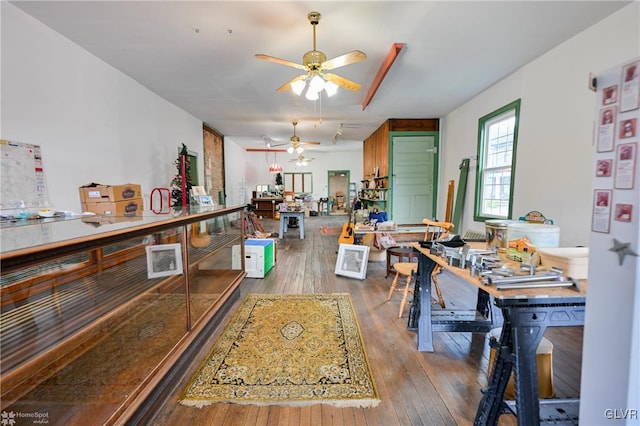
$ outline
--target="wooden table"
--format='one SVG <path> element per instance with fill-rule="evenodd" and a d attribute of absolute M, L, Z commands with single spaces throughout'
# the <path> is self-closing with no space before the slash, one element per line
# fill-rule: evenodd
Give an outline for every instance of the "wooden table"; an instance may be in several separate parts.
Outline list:
<path fill-rule="evenodd" d="M 304 223 L 305 215 L 303 211 L 291 211 L 289 212 L 280 212 L 279 233 L 279 238 L 284 238 L 284 234 L 288 229 L 288 218 L 293 217 L 297 217 L 299 226 L 299 235 L 300 239 L 304 239 Z"/>
<path fill-rule="evenodd" d="M 493 286 L 483 284 L 478 277 L 471 277 L 470 270 L 450 266 L 444 258 L 432 254 L 418 243 L 414 243 L 413 247 L 420 252 L 414 299 L 409 318 L 409 327 L 418 327 L 418 351 L 433 351 L 432 332 L 437 331 L 486 331 L 486 327 L 496 327 L 494 306 L 501 310 L 504 321 L 488 388 L 484 394 L 479 406 L 474 425 L 497 425 L 499 416 L 507 410 L 503 399 L 511 373 L 515 368 L 516 408 L 519 425 L 540 425 L 539 399 L 536 360 L 536 349 L 547 327 L 554 326 L 575 326 L 584 324 L 587 282 L 582 279 L 580 289 L 567 287 L 533 288 L 498 290 Z M 454 274 L 478 289 L 477 318 L 448 318 L 444 321 L 431 311 L 431 273 L 436 265 L 442 265 L 446 271 Z"/>
<path fill-rule="evenodd" d="M 408 262 L 413 262 L 413 259 L 418 259 L 418 254 L 413 247 L 392 246 L 386 249 L 386 272 L 385 279 L 392 273 L 396 272 L 391 261 L 392 257 L 398 257 L 398 262 L 402 262 L 404 260 Z"/>

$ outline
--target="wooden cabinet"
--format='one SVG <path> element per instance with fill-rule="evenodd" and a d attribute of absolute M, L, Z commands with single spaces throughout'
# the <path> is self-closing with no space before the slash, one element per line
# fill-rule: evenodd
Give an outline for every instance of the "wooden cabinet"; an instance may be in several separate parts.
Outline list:
<path fill-rule="evenodd" d="M 254 211 L 257 216 L 262 219 L 274 219 L 276 210 L 278 209 L 278 205 L 284 201 L 282 198 L 252 198 L 252 203 Z"/>
<path fill-rule="evenodd" d="M 390 136 L 391 132 L 435 132 L 439 131 L 439 119 L 388 119 L 373 133 L 363 141 L 363 177 L 368 178 L 375 175 L 376 166 L 378 169 L 378 176 L 388 176 L 390 172 L 390 167 L 389 163 L 390 155 Z"/>
<path fill-rule="evenodd" d="M 437 139 L 437 135 L 439 131 L 439 119 L 387 119 L 377 130 L 364 140 L 363 149 L 363 187 L 372 178 L 377 178 L 384 187 L 360 195 L 367 206 L 376 205 L 381 209 L 386 210 L 390 218 L 400 224 L 414 223 L 412 218 L 404 212 L 418 209 L 424 217 L 430 216 L 431 205 L 435 205 L 435 193 L 426 197 L 418 193 L 413 192 L 419 185 L 400 185 L 403 180 L 396 174 L 403 171 L 410 173 L 415 169 L 393 170 L 392 160 L 397 163 L 400 156 L 391 154 L 407 140 L 429 134 Z M 402 200 L 406 200 L 405 205 L 394 205 L 394 195 Z M 423 163 L 410 166 L 422 170 L 423 167 L 432 167 L 432 166 Z M 419 199 L 421 204 L 427 197 L 428 206 L 419 206 L 414 202 Z M 422 186 L 426 188 L 433 184 L 426 180 Z M 416 157 L 407 156 L 409 158 L 416 162 Z M 437 157 L 437 148 L 432 150 Z M 438 167 L 433 167 L 434 174 Z M 406 183 L 412 179 L 404 179 Z M 406 146 L 410 146 L 407 142 Z"/>

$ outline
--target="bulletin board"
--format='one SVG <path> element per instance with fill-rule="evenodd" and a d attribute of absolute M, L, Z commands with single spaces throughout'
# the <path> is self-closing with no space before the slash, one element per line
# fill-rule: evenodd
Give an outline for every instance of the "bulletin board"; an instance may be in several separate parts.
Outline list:
<path fill-rule="evenodd" d="M 26 208 L 48 207 L 48 199 L 42 162 L 41 147 L 37 145 L 4 140 L 0 140 L 0 210 L 13 210 L 19 207 L 22 200 Z"/>

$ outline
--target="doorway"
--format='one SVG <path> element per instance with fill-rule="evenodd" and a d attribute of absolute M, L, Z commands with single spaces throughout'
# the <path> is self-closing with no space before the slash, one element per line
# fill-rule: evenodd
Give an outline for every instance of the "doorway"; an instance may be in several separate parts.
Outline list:
<path fill-rule="evenodd" d="M 437 193 L 435 185 L 438 169 L 437 155 L 438 139 L 438 132 L 431 132 L 417 133 L 390 132 L 391 153 L 392 157 L 390 186 L 392 190 L 392 219 L 399 224 L 421 224 L 423 218 L 434 218 L 435 214 Z"/>
<path fill-rule="evenodd" d="M 348 214 L 350 207 L 349 193 L 350 171 L 348 170 L 328 170 L 328 194 L 330 205 L 330 215 L 344 215 Z"/>

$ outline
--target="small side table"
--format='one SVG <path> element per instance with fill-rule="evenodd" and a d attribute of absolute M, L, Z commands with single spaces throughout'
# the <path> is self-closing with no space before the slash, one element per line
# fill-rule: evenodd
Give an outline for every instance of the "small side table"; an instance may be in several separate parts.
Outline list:
<path fill-rule="evenodd" d="M 417 262 L 419 253 L 411 247 L 403 247 L 395 246 L 387 248 L 386 253 L 386 272 L 385 279 L 391 274 L 396 272 L 393 268 L 393 263 L 391 257 L 393 256 L 398 258 L 398 262 L 402 261 L 413 262 Z"/>

